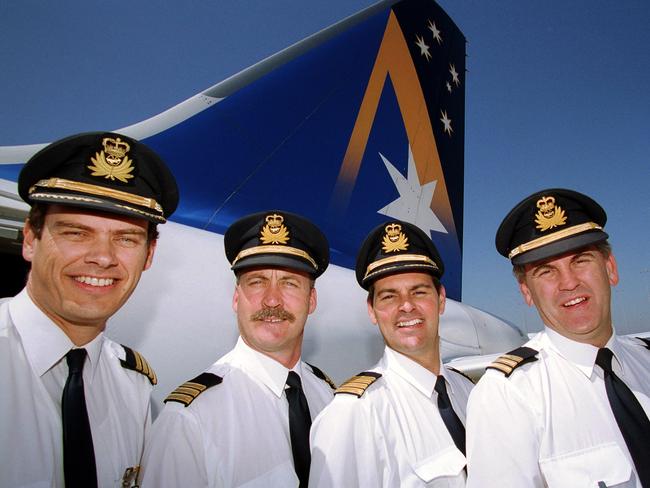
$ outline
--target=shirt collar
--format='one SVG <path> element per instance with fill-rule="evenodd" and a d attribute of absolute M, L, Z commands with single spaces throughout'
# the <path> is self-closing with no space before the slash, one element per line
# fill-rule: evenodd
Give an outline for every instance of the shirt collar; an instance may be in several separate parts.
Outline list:
<path fill-rule="evenodd" d="M 385 354 L 387 362 L 387 367 L 413 386 L 423 394 L 428 397 L 432 396 L 437 378 L 436 375 L 408 357 L 386 346 L 385 350 Z M 440 366 L 440 373 L 443 374 L 444 369 L 441 361 Z"/>
<path fill-rule="evenodd" d="M 569 339 L 560 334 L 549 327 L 545 327 L 545 335 L 549 343 L 554 350 L 563 357 L 574 364 L 585 376 L 591 377 L 594 369 L 596 357 L 599 349 L 593 345 L 579 342 Z M 610 348 L 616 357 L 620 348 L 614 332 L 605 347 Z M 615 362 L 619 362 L 617 358 Z"/>
<path fill-rule="evenodd" d="M 247 345 L 240 336 L 234 349 L 237 359 L 238 357 L 237 365 L 248 372 L 255 378 L 266 386 L 280 399 L 284 391 L 288 375 L 289 369 L 277 361 L 254 349 Z M 292 370 L 296 372 L 302 379 L 302 367 L 300 358 Z"/>
<path fill-rule="evenodd" d="M 64 332 L 40 309 L 36 305 L 29 296 L 25 288 L 9 303 L 9 309 L 12 320 L 21 339 L 27 359 L 36 374 L 42 376 L 60 361 L 70 349 L 76 347 Z M 91 369 L 91 379 L 93 376 L 99 361 L 103 340 L 103 333 L 100 333 L 94 340 L 84 346 L 87 351 Z"/>

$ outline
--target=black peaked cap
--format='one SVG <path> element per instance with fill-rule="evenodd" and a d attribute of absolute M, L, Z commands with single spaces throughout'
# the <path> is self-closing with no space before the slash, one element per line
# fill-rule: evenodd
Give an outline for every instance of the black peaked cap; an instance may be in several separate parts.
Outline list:
<path fill-rule="evenodd" d="M 232 224 L 227 230 L 224 236 L 224 244 L 226 255 L 233 271 L 237 272 L 254 267 L 283 267 L 305 272 L 316 278 L 325 271 L 329 263 L 329 245 L 325 236 L 317 226 L 302 216 L 281 210 L 270 210 L 245 216 Z"/>
<path fill-rule="evenodd" d="M 125 135 L 109 132 L 89 132 L 71 136 L 54 142 L 42 149 L 26 162 L 19 175 L 18 186 L 20 197 L 30 204 L 38 202 L 84 207 L 123 215 L 139 217 L 157 223 L 164 223 L 175 210 L 179 200 L 179 193 L 175 178 L 161 158 L 148 146 Z"/>
<path fill-rule="evenodd" d="M 551 257 L 592 244 L 606 240 L 609 236 L 603 229 L 607 219 L 604 209 L 590 197 L 576 191 L 565 189 L 545 189 L 537 192 L 529 196 L 516 205 L 503 220 L 496 233 L 495 243 L 498 252 L 509 259 L 516 265 L 530 263 Z"/>
<path fill-rule="evenodd" d="M 364 289 L 368 289 L 371 284 L 378 278 L 392 274 L 411 272 L 426 272 L 439 279 L 444 274 L 444 264 L 431 238 L 422 230 L 413 224 L 397 220 L 390 220 L 378 226 L 370 232 L 364 241 L 358 253 L 355 268 L 357 281 Z"/>

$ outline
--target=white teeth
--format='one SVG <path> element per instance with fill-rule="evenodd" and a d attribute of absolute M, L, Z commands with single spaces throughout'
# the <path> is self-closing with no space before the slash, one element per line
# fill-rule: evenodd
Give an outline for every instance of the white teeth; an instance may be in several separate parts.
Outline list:
<path fill-rule="evenodd" d="M 75 280 L 81 283 L 96 287 L 102 287 L 112 285 L 115 279 L 107 278 L 100 278 L 84 276 L 75 277 Z"/>
<path fill-rule="evenodd" d="M 582 302 L 586 300 L 587 299 L 583 297 L 579 297 L 579 298 L 574 299 L 564 304 L 563 306 L 566 307 L 572 306 Z"/>
<path fill-rule="evenodd" d="M 411 319 L 413 320 L 402 322 L 398 322 L 397 325 L 399 327 L 405 327 L 417 325 L 417 324 L 422 323 L 422 320 L 420 319 Z"/>

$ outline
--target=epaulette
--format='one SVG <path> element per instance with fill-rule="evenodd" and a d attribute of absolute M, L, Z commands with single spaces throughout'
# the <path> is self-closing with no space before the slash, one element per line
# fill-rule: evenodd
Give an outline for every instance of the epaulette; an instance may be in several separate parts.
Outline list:
<path fill-rule="evenodd" d="M 447 366 L 447 369 L 452 371 L 464 377 L 468 380 L 473 384 L 475 384 L 475 382 L 473 379 L 463 372 L 455 368 Z"/>
<path fill-rule="evenodd" d="M 505 374 L 508 378 L 514 370 L 520 366 L 529 362 L 537 361 L 537 358 L 538 351 L 527 347 L 521 347 L 497 358 L 494 362 L 487 366 L 487 369 L 495 369 L 500 371 Z"/>
<path fill-rule="evenodd" d="M 330 377 L 323 372 L 322 370 L 315 366 L 309 363 L 307 363 L 311 368 L 315 376 L 324 381 L 327 382 L 330 387 L 335 390 L 336 388 L 336 384 L 332 381 Z"/>
<path fill-rule="evenodd" d="M 142 374 L 148 378 L 152 385 L 157 385 L 157 377 L 153 369 L 141 354 L 134 350 L 126 346 L 122 345 L 126 354 L 126 360 L 120 360 L 121 365 L 125 368 L 133 370 Z"/>
<path fill-rule="evenodd" d="M 637 339 L 638 339 L 644 343 L 644 347 L 646 347 L 649 351 L 650 349 L 650 338 L 637 337 Z"/>
<path fill-rule="evenodd" d="M 360 398 L 365 392 L 367 388 L 383 375 L 379 373 L 373 372 L 362 372 L 343 383 L 340 387 L 335 390 L 334 394 L 340 394 L 342 393 L 355 395 Z"/>
<path fill-rule="evenodd" d="M 178 387 L 164 399 L 164 403 L 172 401 L 184 404 L 186 408 L 203 392 L 209 388 L 219 384 L 222 382 L 222 377 L 212 373 L 204 372 L 195 378 Z"/>

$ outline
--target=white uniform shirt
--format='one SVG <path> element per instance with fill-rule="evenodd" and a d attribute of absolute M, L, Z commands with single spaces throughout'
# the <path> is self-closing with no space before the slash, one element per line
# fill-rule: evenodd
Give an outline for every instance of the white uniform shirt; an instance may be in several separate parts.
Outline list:
<path fill-rule="evenodd" d="M 309 487 L 391 487 L 395 488 L 422 487 L 465 487 L 465 457 L 456 447 L 439 413 L 437 406 L 437 394 L 434 389 L 437 376 L 405 356 L 386 347 L 384 355 L 378 364 L 369 371 L 381 373 L 381 377 L 369 387 L 361 397 L 343 393 L 337 394 L 312 425 L 311 436 L 312 461 Z M 441 365 L 441 373 L 445 378 L 452 405 L 459 418 L 464 422 L 467 398 L 473 384 L 458 373 L 446 369 Z"/>
<path fill-rule="evenodd" d="M 598 487 L 601 480 L 608 487 L 641 488 L 628 450 L 617 425 L 606 395 L 602 369 L 594 364 L 598 348 L 570 340 L 547 328 L 525 345 L 539 351 L 538 360 L 520 366 L 508 377 L 499 371 L 488 369 L 471 394 L 468 406 L 467 444 L 469 477 L 468 487 L 532 487 Z M 607 345 L 614 353 L 613 370 L 633 391 L 646 412 L 650 412 L 650 352 L 637 340 L 613 335 Z"/>
<path fill-rule="evenodd" d="M 31 300 L 24 289 L 20 294 L 0 306 L 0 487 L 63 487 L 61 396 L 68 374 L 65 354 L 75 346 L 59 327 L 54 324 Z M 143 449 L 145 435 L 151 422 L 150 411 L 150 395 L 153 388 L 146 376 L 121 366 L 120 361 L 127 357 L 123 347 L 100 335 L 84 347 L 88 353 L 83 373 L 85 394 L 94 447 L 99 487 L 118 487 L 127 468 L 139 465 Z"/>
<path fill-rule="evenodd" d="M 278 362 L 250 348 L 240 337 L 235 347 L 207 370 L 223 378 L 221 383 L 204 391 L 187 407 L 180 403 L 169 401 L 154 423 L 151 438 L 145 449 L 142 486 L 151 488 L 204 487 L 298 487 L 298 479 L 295 473 L 290 441 L 288 413 L 285 385 L 289 370 Z M 300 377 L 313 419 L 333 397 L 333 390 L 325 381 L 315 376 L 310 366 L 299 361 L 293 369 Z"/>

